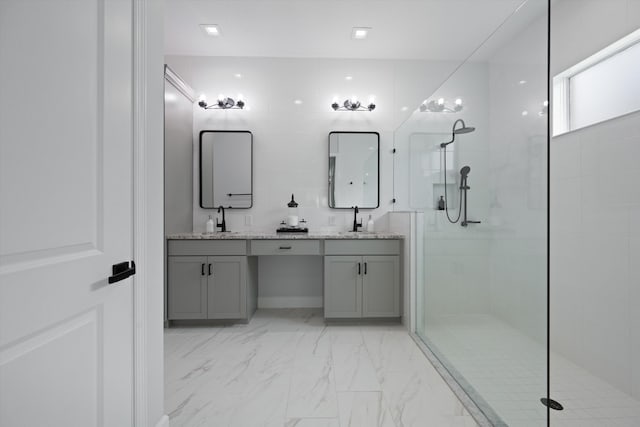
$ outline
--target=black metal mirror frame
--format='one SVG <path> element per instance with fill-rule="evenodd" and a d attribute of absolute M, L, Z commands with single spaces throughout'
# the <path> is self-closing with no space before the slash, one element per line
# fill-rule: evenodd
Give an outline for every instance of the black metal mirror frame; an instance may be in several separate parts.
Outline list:
<path fill-rule="evenodd" d="M 199 206 L 203 209 L 218 209 L 218 206 L 212 207 L 203 207 L 202 186 L 202 146 L 203 142 L 202 139 L 204 134 L 209 133 L 246 133 L 250 135 L 251 157 L 251 176 L 250 180 L 251 186 L 250 192 L 251 200 L 249 207 L 244 207 L 222 206 L 226 209 L 250 209 L 253 205 L 253 135 L 251 131 L 237 130 L 202 130 L 199 135 Z"/>
<path fill-rule="evenodd" d="M 378 132 L 362 131 L 331 131 L 328 136 L 328 161 L 329 163 L 327 172 L 330 180 L 331 179 L 330 172 L 331 166 L 330 162 L 331 154 L 331 134 L 368 134 L 375 135 L 377 139 L 377 199 L 376 206 L 358 206 L 359 209 L 377 209 L 380 205 L 380 136 Z M 327 192 L 328 198 L 328 204 L 331 209 L 352 209 L 353 207 L 331 207 L 329 201 L 331 198 L 331 186 L 329 180 L 327 180 L 328 186 Z"/>

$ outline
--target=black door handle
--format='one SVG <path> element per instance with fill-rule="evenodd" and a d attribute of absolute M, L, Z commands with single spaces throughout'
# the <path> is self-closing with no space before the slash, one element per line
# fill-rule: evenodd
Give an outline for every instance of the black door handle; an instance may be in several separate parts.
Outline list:
<path fill-rule="evenodd" d="M 208 264 L 208 275 L 211 276 L 212 274 L 212 264 Z"/>
<path fill-rule="evenodd" d="M 358 262 L 358 275 L 361 275 L 361 264 L 362 263 Z"/>
<path fill-rule="evenodd" d="M 365 262 L 364 265 L 364 273 L 366 276 L 367 272 L 367 262 Z"/>
<path fill-rule="evenodd" d="M 201 265 L 201 275 L 204 276 L 205 276 L 205 265 L 203 262 Z"/>
<path fill-rule="evenodd" d="M 135 265 L 134 261 L 131 261 L 129 266 L 129 262 L 124 262 L 112 265 L 112 275 L 108 279 L 109 284 L 115 283 L 125 279 L 135 274 L 136 272 Z"/>

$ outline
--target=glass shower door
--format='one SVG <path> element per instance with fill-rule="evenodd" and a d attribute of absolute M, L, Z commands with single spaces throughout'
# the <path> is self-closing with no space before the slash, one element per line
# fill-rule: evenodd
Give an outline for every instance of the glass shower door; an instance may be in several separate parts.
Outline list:
<path fill-rule="evenodd" d="M 401 208 L 423 212 L 423 251 L 417 271 L 416 333 L 490 421 L 495 425 L 524 426 L 547 426 L 547 409 L 540 400 L 547 397 L 547 68 L 548 13 L 547 1 L 530 0 L 522 5 L 490 38 L 433 93 L 395 133 L 395 146 L 409 154 L 396 160 L 396 186 L 401 186 L 406 200 L 398 200 Z M 442 200 L 446 200 L 446 209 L 441 210 Z"/>

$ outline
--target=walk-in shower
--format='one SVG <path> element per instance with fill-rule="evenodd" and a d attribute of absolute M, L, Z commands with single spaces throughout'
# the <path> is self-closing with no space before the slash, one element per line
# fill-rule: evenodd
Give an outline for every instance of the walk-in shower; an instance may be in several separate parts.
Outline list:
<path fill-rule="evenodd" d="M 548 12 L 546 0 L 530 0 L 523 3 L 505 23 L 433 92 L 425 95 L 432 99 L 464 99 L 465 109 L 458 111 L 434 111 L 418 108 L 395 132 L 394 196 L 396 200 L 395 209 L 415 211 L 422 234 L 417 236 L 415 331 L 417 337 L 476 406 L 478 418 L 495 426 L 546 426 L 548 421 L 548 408 L 541 403 L 541 398 L 548 398 L 547 363 L 547 114 L 542 108 L 547 99 Z M 447 200 L 440 210 L 439 197 Z"/>

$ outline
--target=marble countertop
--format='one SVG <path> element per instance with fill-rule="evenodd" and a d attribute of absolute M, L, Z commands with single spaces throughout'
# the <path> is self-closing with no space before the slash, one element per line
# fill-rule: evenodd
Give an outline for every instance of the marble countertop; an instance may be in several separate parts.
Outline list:
<path fill-rule="evenodd" d="M 399 233 L 389 232 L 345 232 L 323 233 L 276 233 L 244 232 L 240 232 L 188 233 L 178 233 L 166 235 L 166 238 L 172 240 L 197 240 L 201 239 L 210 240 L 273 240 L 277 239 L 294 240 L 308 240 L 312 239 L 327 240 L 342 239 L 347 240 L 360 239 L 364 240 L 377 239 L 404 239 L 404 235 Z"/>

